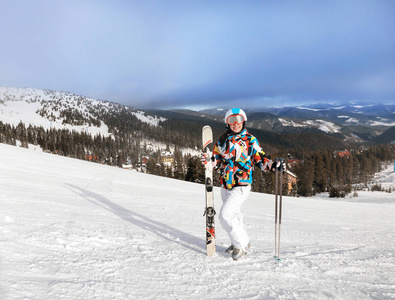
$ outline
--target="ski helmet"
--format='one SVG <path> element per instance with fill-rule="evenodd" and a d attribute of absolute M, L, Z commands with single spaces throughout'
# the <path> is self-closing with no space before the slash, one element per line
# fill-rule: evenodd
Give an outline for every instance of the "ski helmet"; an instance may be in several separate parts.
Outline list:
<path fill-rule="evenodd" d="M 225 117 L 224 122 L 225 120 L 225 124 L 229 125 L 228 119 L 232 116 L 237 117 L 235 118 L 230 120 L 232 125 L 233 124 L 236 122 L 245 124 L 246 120 L 247 122 L 247 117 L 245 113 L 242 109 L 238 108 L 231 108 L 233 109 L 229 109 L 226 114 Z"/>

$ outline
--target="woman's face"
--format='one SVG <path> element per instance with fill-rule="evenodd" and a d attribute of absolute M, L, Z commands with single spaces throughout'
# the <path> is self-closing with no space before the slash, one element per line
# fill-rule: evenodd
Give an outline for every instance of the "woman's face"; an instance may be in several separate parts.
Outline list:
<path fill-rule="evenodd" d="M 242 131 L 243 127 L 243 123 L 236 123 L 236 122 L 232 125 L 230 125 L 230 129 L 235 133 L 238 133 Z"/>

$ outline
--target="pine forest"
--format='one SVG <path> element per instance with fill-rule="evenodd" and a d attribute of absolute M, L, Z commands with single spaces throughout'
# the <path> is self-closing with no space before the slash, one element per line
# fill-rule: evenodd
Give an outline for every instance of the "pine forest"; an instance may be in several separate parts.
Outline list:
<path fill-rule="evenodd" d="M 169 120 L 162 122 L 159 127 L 141 122 L 125 111 L 123 116 L 102 115 L 112 134 L 106 137 L 99 134 L 94 136 L 85 132 L 52 129 L 46 130 L 42 127 L 28 126 L 21 122 L 16 126 L 0 123 L 0 142 L 13 145 L 20 143 L 20 147 L 28 147 L 28 144 L 40 146 L 45 152 L 115 166 L 122 167 L 126 164 L 131 165 L 134 169 L 152 174 L 199 183 L 203 182 L 204 172 L 199 155 L 200 148 L 201 122 L 181 120 Z M 309 196 L 328 191 L 331 197 L 344 197 L 348 194 L 356 196 L 358 189 L 367 188 L 375 173 L 380 171 L 387 164 L 395 160 L 395 145 L 387 144 L 365 146 L 357 145 L 352 148 L 338 150 L 346 145 L 330 136 L 324 137 L 312 134 L 297 135 L 293 134 L 282 134 L 280 139 L 268 132 L 250 130 L 257 137 L 269 158 L 285 157 L 287 164 L 287 171 L 284 177 L 284 195 Z M 274 173 L 262 173 L 259 169 L 254 171 L 253 192 L 274 193 Z M 220 135 L 223 130 L 222 124 L 211 122 L 215 137 Z M 162 150 L 151 146 L 152 140 L 167 146 Z M 163 159 L 164 153 L 169 153 L 172 148 L 171 165 Z M 183 152 L 184 148 L 195 149 L 194 154 Z M 372 189 L 382 190 L 380 186 L 373 186 Z M 70 116 L 64 120 L 77 120 Z M 218 175 L 214 184 L 219 185 Z"/>

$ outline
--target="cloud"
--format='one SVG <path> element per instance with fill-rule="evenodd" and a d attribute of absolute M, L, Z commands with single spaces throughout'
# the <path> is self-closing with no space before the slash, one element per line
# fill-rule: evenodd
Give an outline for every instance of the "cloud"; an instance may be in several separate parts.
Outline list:
<path fill-rule="evenodd" d="M 202 104 L 237 103 L 241 101 L 268 102 L 285 99 L 289 102 L 351 100 L 363 98 L 394 98 L 395 42 L 392 31 L 395 26 L 395 3 L 391 1 L 290 1 L 250 1 L 246 4 L 235 1 L 57 1 L 28 1 L 8 2 L 3 5 L 4 17 L 0 21 L 0 33 L 3 39 L 0 55 L 0 85 L 56 89 L 123 103 L 140 108 L 183 106 Z"/>

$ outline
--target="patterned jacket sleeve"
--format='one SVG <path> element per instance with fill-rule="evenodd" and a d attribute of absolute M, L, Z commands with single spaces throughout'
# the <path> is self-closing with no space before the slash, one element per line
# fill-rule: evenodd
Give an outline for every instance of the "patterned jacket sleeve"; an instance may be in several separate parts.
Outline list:
<path fill-rule="evenodd" d="M 256 165 L 263 171 L 268 171 L 269 169 L 270 161 L 267 157 L 266 159 L 265 153 L 260 146 L 259 143 L 255 137 L 254 137 L 252 141 L 253 147 L 253 153 L 252 157 Z"/>

